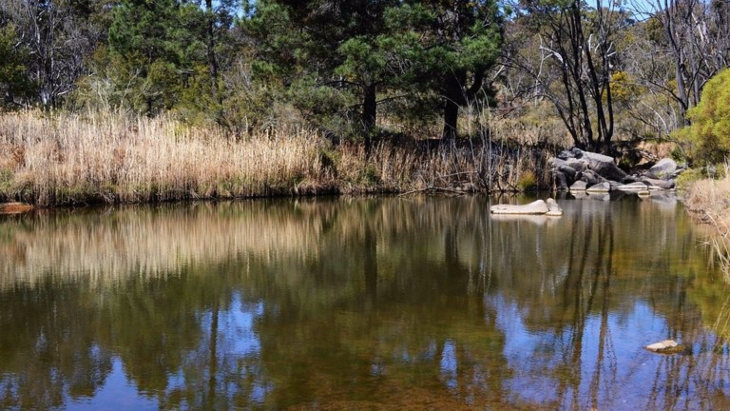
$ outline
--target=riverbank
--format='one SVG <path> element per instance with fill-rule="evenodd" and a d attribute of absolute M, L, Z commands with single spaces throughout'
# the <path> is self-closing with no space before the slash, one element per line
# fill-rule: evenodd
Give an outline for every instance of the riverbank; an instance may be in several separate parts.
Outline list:
<path fill-rule="evenodd" d="M 719 179 L 702 179 L 688 184 L 686 188 L 685 201 L 688 210 L 699 220 L 713 226 L 717 234 L 710 242 L 720 264 L 726 281 L 730 283 L 730 164 L 725 164 L 724 169 L 724 177 Z"/>
<path fill-rule="evenodd" d="M 0 114 L 0 202 L 18 201 L 42 207 L 97 203 L 127 203 L 198 199 L 222 199 L 250 197 L 411 192 L 418 191 L 467 192 L 505 192 L 550 185 L 549 178 L 539 170 L 547 170 L 545 153 L 536 149 L 510 148 L 510 144 L 479 140 L 471 140 L 454 144 L 438 144 L 401 138 L 383 138 L 367 156 L 361 144 L 334 144 L 321 133 L 305 127 L 283 125 L 247 135 L 233 135 L 218 127 L 192 127 L 170 118 L 129 117 L 119 113 L 96 113 L 85 115 L 58 113 L 50 115 L 34 111 Z"/>

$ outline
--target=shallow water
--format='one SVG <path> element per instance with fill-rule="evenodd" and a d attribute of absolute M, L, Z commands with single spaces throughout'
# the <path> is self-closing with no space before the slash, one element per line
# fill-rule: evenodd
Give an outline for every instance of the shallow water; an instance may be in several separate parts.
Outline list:
<path fill-rule="evenodd" d="M 0 218 L 0 409 L 137 410 L 155 409 L 426 410 L 730 410 L 730 379 L 728 291 L 703 244 L 703 233 L 673 198 L 640 199 L 631 195 L 612 201 L 560 199 L 566 214 L 562 218 L 489 216 L 487 197 L 270 200 L 78 210 Z M 657 355 L 641 347 L 668 338 L 684 343 L 688 350 L 677 355 Z"/>

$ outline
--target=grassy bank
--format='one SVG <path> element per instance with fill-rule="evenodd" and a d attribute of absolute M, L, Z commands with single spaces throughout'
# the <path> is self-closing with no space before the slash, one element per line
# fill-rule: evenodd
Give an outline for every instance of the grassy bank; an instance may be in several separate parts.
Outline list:
<path fill-rule="evenodd" d="M 730 283 L 730 164 L 725 164 L 724 169 L 724 177 L 720 179 L 704 179 L 692 182 L 687 185 L 685 202 L 689 210 L 700 220 L 711 225 L 716 229 L 717 235 L 711 239 L 712 246 L 721 265 L 726 281 Z"/>
<path fill-rule="evenodd" d="M 46 114 L 35 111 L 0 114 L 0 201 L 22 201 L 41 206 L 51 206 L 85 203 L 125 203 L 193 199 L 337 193 L 350 194 L 376 192 L 445 191 L 514 191 L 549 185 L 549 177 L 542 174 L 546 158 L 540 151 L 511 148 L 506 144 L 476 139 L 449 145 L 406 139 L 383 139 L 367 157 L 359 144 L 333 145 L 321 134 L 311 129 L 286 125 L 249 135 L 232 135 L 217 127 L 195 128 L 169 118 L 130 117 L 120 113 L 95 113 L 84 115 L 64 113 Z"/>

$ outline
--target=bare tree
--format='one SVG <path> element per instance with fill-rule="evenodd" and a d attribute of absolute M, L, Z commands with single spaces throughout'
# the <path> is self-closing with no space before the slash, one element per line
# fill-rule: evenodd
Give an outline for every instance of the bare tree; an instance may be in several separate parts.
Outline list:
<path fill-rule="evenodd" d="M 579 0 L 574 0 L 567 3 L 529 0 L 519 4 L 519 19 L 525 21 L 525 28 L 531 30 L 539 39 L 539 59 L 520 56 L 524 51 L 513 50 L 507 58 L 507 64 L 528 71 L 534 80 L 534 95 L 550 99 L 577 147 L 597 150 L 610 151 L 614 128 L 614 114 L 610 83 L 616 60 L 614 37 L 623 17 L 622 13 L 614 8 L 613 3 L 605 5 L 602 0 L 596 0 L 595 7 L 591 8 Z M 534 49 L 527 52 L 534 53 Z"/>
<path fill-rule="evenodd" d="M 666 58 L 654 58 L 648 55 L 640 80 L 654 91 L 666 94 L 678 104 L 681 111 L 678 126 L 686 125 L 686 112 L 698 103 L 703 86 L 711 77 L 730 63 L 730 4 L 725 0 L 712 0 L 708 2 L 700 0 L 651 0 L 646 2 L 635 1 L 632 5 L 636 16 L 643 16 L 656 35 L 649 38 L 646 47 L 652 48 L 656 54 Z"/>
<path fill-rule="evenodd" d="M 88 18 L 91 10 L 83 10 L 83 2 L 75 2 L 68 0 L 5 0 L 0 3 L 0 15 L 15 25 L 19 40 L 29 51 L 29 60 L 27 64 L 30 80 L 36 84 L 38 92 L 37 99 L 45 107 L 53 107 L 58 105 L 64 96 L 75 88 L 75 84 L 79 77 L 86 72 L 84 59 L 91 54 L 101 34 L 90 25 Z"/>

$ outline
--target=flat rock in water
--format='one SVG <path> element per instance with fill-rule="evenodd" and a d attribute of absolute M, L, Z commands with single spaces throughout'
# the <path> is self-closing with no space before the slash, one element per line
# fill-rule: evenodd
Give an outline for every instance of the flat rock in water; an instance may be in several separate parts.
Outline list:
<path fill-rule="evenodd" d="M 644 348 L 652 352 L 659 353 L 670 354 L 677 353 L 685 351 L 685 347 L 679 344 L 673 340 L 666 340 L 659 342 L 645 346 Z"/>
<path fill-rule="evenodd" d="M 545 214 L 548 216 L 561 216 L 563 215 L 563 211 L 561 207 L 559 205 L 554 199 L 550 198 L 551 199 L 548 199 L 546 203 L 548 207 L 548 212 Z"/>
<path fill-rule="evenodd" d="M 643 178 L 641 181 L 648 185 L 650 190 L 663 189 L 671 189 L 675 188 L 675 180 L 663 180 L 648 178 Z"/>
<path fill-rule="evenodd" d="M 626 184 L 618 186 L 617 189 L 622 191 L 637 192 L 648 191 L 648 185 L 642 182 L 633 182 L 635 183 Z"/>
<path fill-rule="evenodd" d="M 620 191 L 627 192 L 635 193 L 640 196 L 644 195 L 645 196 L 650 194 L 648 185 L 642 182 L 636 182 L 632 183 L 623 185 L 619 185 L 616 189 Z"/>
<path fill-rule="evenodd" d="M 490 212 L 494 214 L 545 214 L 550 210 L 544 200 L 538 200 L 529 204 L 521 205 L 495 205 L 490 207 Z"/>

